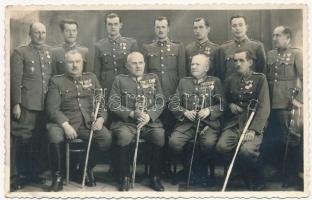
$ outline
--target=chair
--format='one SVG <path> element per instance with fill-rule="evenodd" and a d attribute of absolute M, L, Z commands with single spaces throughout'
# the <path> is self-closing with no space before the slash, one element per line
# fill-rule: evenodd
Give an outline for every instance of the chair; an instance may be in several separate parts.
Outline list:
<path fill-rule="evenodd" d="M 66 141 L 66 186 L 69 182 L 70 168 L 70 154 L 73 153 L 85 153 L 86 149 L 85 148 L 86 144 L 83 140 L 79 139 L 73 139 L 75 140 L 70 140 Z M 75 148 L 70 148 L 73 146 L 75 146 Z"/>

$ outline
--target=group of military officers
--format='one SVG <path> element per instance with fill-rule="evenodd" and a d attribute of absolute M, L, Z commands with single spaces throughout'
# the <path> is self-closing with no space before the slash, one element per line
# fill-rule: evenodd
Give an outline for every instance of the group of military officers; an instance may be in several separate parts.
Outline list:
<path fill-rule="evenodd" d="M 193 23 L 195 41 L 185 47 L 179 42 L 171 41 L 168 37 L 170 24 L 167 17 L 157 17 L 154 22 L 156 40 L 139 48 L 135 39 L 120 36 L 122 25 L 120 17 L 113 12 L 106 16 L 105 21 L 108 37 L 97 42 L 95 46 L 94 67 L 90 67 L 89 53 L 87 48 L 77 43 L 78 23 L 73 20 L 65 20 L 60 23 L 60 28 L 64 36 L 65 43 L 55 48 L 45 45 L 46 29 L 42 23 L 33 23 L 30 27 L 29 35 L 31 39 L 31 44 L 15 48 L 11 60 L 11 99 L 12 111 L 11 134 L 12 141 L 11 166 L 11 189 L 15 190 L 30 182 L 41 182 L 33 168 L 34 160 L 32 153 L 35 146 L 31 145 L 33 134 L 37 131 L 42 135 L 48 132 L 49 148 L 49 160 L 52 177 L 51 191 L 59 191 L 63 189 L 62 155 L 65 141 L 80 138 L 87 141 L 91 128 L 94 134 L 87 171 L 86 185 L 91 187 L 97 185 L 92 171 L 102 154 L 114 146 L 113 163 L 118 179 L 120 191 L 128 191 L 130 187 L 130 146 L 133 142 L 137 133 L 137 129 L 141 130 L 141 135 L 150 145 L 150 186 L 157 191 L 165 191 L 160 179 L 162 170 L 169 160 L 183 154 L 183 172 L 189 171 L 190 147 L 196 131 L 196 122 L 200 120 L 198 142 L 200 148 L 194 161 L 197 170 L 205 172 L 206 164 L 218 153 L 222 155 L 227 164 L 230 160 L 249 115 L 252 111 L 250 105 L 252 101 L 256 101 L 258 105 L 239 152 L 237 165 L 241 166 L 245 178 L 250 182 L 249 187 L 253 190 L 263 190 L 263 177 L 259 157 L 261 145 L 270 114 L 276 116 L 287 144 L 290 126 L 289 119 L 292 113 L 289 109 L 290 99 L 294 109 L 302 109 L 302 56 L 300 50 L 291 46 L 292 32 L 287 26 L 279 26 L 274 29 L 273 36 L 274 49 L 267 53 L 267 59 L 262 43 L 248 38 L 246 34 L 248 26 L 245 16 L 233 16 L 230 21 L 233 39 L 219 46 L 209 41 L 210 26 L 206 18 L 196 18 Z M 298 149 L 300 145 L 302 130 L 292 129 L 292 149 Z M 288 167 L 286 184 L 292 183 L 300 170 L 295 167 Z M 98 115 L 95 116 L 95 106 L 96 92 L 105 91 Z M 289 97 L 289 88 L 295 88 L 297 92 L 293 98 Z M 138 104 L 142 96 L 144 100 L 143 105 Z M 292 159 L 296 159 L 298 155 L 294 153 Z M 204 173 L 198 177 L 205 177 Z"/>

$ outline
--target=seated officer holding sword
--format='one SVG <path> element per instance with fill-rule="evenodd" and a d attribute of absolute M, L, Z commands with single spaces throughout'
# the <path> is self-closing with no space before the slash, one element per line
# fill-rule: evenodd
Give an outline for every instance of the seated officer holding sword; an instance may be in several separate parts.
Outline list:
<path fill-rule="evenodd" d="M 181 80 L 174 96 L 170 102 L 169 107 L 176 117 L 177 121 L 176 127 L 169 140 L 169 146 L 174 152 L 174 154 L 180 154 L 185 147 L 187 155 L 184 155 L 185 161 L 184 166 L 187 168 L 183 171 L 187 173 L 186 169 L 190 171 L 190 161 L 193 156 L 191 149 L 184 146 L 193 146 L 193 144 L 187 145 L 190 140 L 194 139 L 195 135 L 198 134 L 199 143 L 201 151 L 199 155 L 195 156 L 194 167 L 197 167 L 197 170 L 193 170 L 195 175 L 198 175 L 198 178 L 202 179 L 201 184 L 208 185 L 207 172 L 207 152 L 211 159 L 220 131 L 220 118 L 223 112 L 224 95 L 222 86 L 219 78 L 207 75 L 210 64 L 209 57 L 205 54 L 200 53 L 192 57 L 191 68 L 192 77 L 186 77 Z M 197 120 L 200 119 L 199 127 L 197 127 Z M 195 133 L 197 128 L 201 133 Z M 204 107 L 200 107 L 201 104 Z"/>
<path fill-rule="evenodd" d="M 253 72 L 251 68 L 253 61 L 252 53 L 247 50 L 239 50 L 234 53 L 234 60 L 238 72 L 227 78 L 225 82 L 225 88 L 228 106 L 230 111 L 225 117 L 225 121 L 221 136 L 216 146 L 216 150 L 225 156 L 226 162 L 231 160 L 232 152 L 237 146 L 244 129 L 248 130 L 244 134 L 243 142 L 239 148 L 238 155 L 238 161 L 234 164 L 239 164 L 242 170 L 242 174 L 249 190 L 260 190 L 264 187 L 263 178 L 261 174 L 259 159 L 259 149 L 262 142 L 263 134 L 270 112 L 270 105 L 268 84 L 264 74 Z M 246 122 L 250 117 L 251 110 L 254 112 L 253 118 L 249 126 Z M 253 110 L 249 109 L 254 102 L 257 102 L 257 107 Z M 227 182 L 226 180 L 224 186 Z"/>
<path fill-rule="evenodd" d="M 116 115 L 116 120 L 114 120 L 111 127 L 113 134 L 116 138 L 116 150 L 115 155 L 118 168 L 116 170 L 119 176 L 119 191 L 128 191 L 130 187 L 130 167 L 129 146 L 140 132 L 143 138 L 150 142 L 152 151 L 150 157 L 150 186 L 157 191 L 164 191 L 164 188 L 160 181 L 160 165 L 161 151 L 164 144 L 164 129 L 159 117 L 162 112 L 164 105 L 164 100 L 159 80 L 156 74 L 144 74 L 145 63 L 143 55 L 138 52 L 131 52 L 127 58 L 127 64 L 126 66 L 129 72 L 129 75 L 118 75 L 114 80 L 109 99 L 109 110 Z M 134 177 L 132 177 L 132 181 L 134 182 Z"/>
<path fill-rule="evenodd" d="M 86 181 L 85 185 L 92 187 L 96 185 L 95 179 L 92 171 L 96 164 L 96 156 L 99 151 L 105 151 L 110 148 L 112 139 L 111 136 L 111 132 L 103 125 L 107 118 L 107 113 L 102 106 L 96 117 L 95 114 L 94 101 L 96 97 L 96 91 L 101 89 L 100 85 L 96 77 L 93 73 L 87 72 L 83 73 L 83 61 L 81 53 L 76 49 L 68 51 L 65 55 L 65 74 L 55 76 L 51 79 L 47 96 L 47 109 L 48 115 L 52 123 L 47 125 L 49 137 L 50 156 L 52 176 L 52 180 L 51 191 L 59 191 L 63 189 L 61 155 L 64 151 L 61 150 L 62 144 L 65 140 L 72 140 L 76 138 L 80 138 L 87 141 L 92 128 L 94 132 L 87 171 Z"/>

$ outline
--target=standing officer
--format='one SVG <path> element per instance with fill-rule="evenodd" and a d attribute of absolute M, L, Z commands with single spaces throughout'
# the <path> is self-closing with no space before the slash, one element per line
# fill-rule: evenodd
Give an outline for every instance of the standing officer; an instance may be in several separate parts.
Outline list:
<path fill-rule="evenodd" d="M 146 65 L 146 71 L 148 72 L 157 74 L 160 80 L 162 89 L 167 103 L 170 97 L 174 94 L 178 84 L 179 80 L 186 76 L 185 59 L 185 51 L 183 45 L 180 43 L 172 42 L 168 37 L 170 22 L 166 17 L 157 17 L 154 22 L 154 27 L 156 36 L 156 40 L 149 44 L 143 44 L 143 51 L 145 55 Z M 166 106 L 161 116 L 161 121 L 163 122 L 166 133 L 166 144 L 168 139 L 169 134 L 173 132 L 175 118 Z M 164 151 L 164 169 L 166 173 L 170 173 L 170 165 L 169 160 L 167 157 L 168 153 Z M 167 145 L 164 149 L 166 151 L 167 149 Z"/>
<path fill-rule="evenodd" d="M 34 136 L 42 137 L 44 127 L 43 116 L 44 104 L 47 90 L 47 86 L 52 73 L 51 60 L 51 48 L 45 44 L 46 36 L 46 27 L 41 23 L 37 22 L 30 25 L 30 29 L 29 34 L 31 41 L 29 45 L 21 46 L 14 50 L 11 60 L 11 97 L 12 111 L 11 132 L 12 145 L 11 158 L 11 165 L 13 172 L 11 188 L 13 190 L 22 188 L 27 181 L 38 181 L 38 172 L 35 167 L 37 167 L 33 161 L 37 161 L 39 155 L 34 155 L 35 151 L 39 151 L 39 147 L 32 145 Z"/>
<path fill-rule="evenodd" d="M 65 60 L 64 56 L 66 52 L 73 49 L 77 49 L 81 54 L 83 58 L 83 61 L 84 71 L 89 71 L 91 70 L 86 68 L 89 67 L 89 52 L 88 48 L 81 45 L 77 43 L 78 27 L 78 23 L 75 21 L 71 19 L 65 19 L 67 20 L 62 20 L 59 26 L 62 32 L 65 42 L 62 44 L 58 46 L 53 49 L 53 66 L 54 74 L 61 74 L 65 73 Z"/>
<path fill-rule="evenodd" d="M 107 113 L 102 106 L 99 111 L 98 116 L 94 116 L 95 109 L 95 105 L 94 101 L 97 97 L 97 92 L 101 87 L 95 75 L 90 72 L 83 73 L 83 59 L 81 53 L 76 49 L 66 52 L 65 57 L 66 70 L 64 74 L 54 76 L 51 80 L 47 97 L 47 110 L 52 124 L 48 124 L 48 128 L 51 166 L 52 176 L 52 180 L 51 191 L 60 191 L 63 187 L 61 169 L 61 157 L 62 151 L 60 145 L 64 146 L 63 142 L 66 140 L 72 140 L 76 138 L 80 138 L 88 141 L 91 128 L 94 130 L 93 141 L 90 152 L 89 161 L 87 170 L 86 185 L 92 187 L 96 185 L 95 179 L 92 171 L 96 164 L 96 153 L 108 150 L 111 145 L 111 132 L 102 124 L 106 121 Z"/>
<path fill-rule="evenodd" d="M 131 52 L 138 50 L 138 46 L 136 40 L 132 38 L 123 37 L 120 35 L 120 31 L 123 25 L 121 19 L 116 13 L 111 13 L 106 16 L 105 20 L 108 37 L 103 39 L 99 41 L 95 44 L 94 71 L 103 88 L 107 88 L 107 92 L 110 92 L 111 87 L 115 77 L 119 74 L 127 74 L 125 67 L 127 55 Z"/>
<path fill-rule="evenodd" d="M 245 137 L 238 154 L 238 160 L 234 163 L 237 164 L 241 167 L 243 177 L 246 182 L 249 189 L 256 190 L 261 190 L 264 186 L 262 181 L 263 177 L 260 173 L 260 164 L 258 159 L 259 155 L 259 149 L 262 142 L 264 128 L 267 122 L 270 111 L 270 105 L 268 84 L 264 74 L 253 72 L 252 68 L 253 62 L 252 53 L 247 50 L 240 50 L 234 53 L 234 61 L 238 68 L 237 72 L 225 80 L 225 88 L 229 110 L 228 114 L 225 118 L 225 121 L 221 136 L 217 144 L 216 149 L 225 156 L 226 161 L 231 161 L 232 153 L 236 146 L 246 122 L 251 112 L 248 108 L 251 101 L 258 101 L 258 104 L 255 115 L 246 133 Z"/>
<path fill-rule="evenodd" d="M 169 145 L 175 154 L 180 154 L 187 142 L 194 139 L 198 117 L 201 121 L 200 126 L 201 133 L 200 131 L 198 138 L 201 149 L 200 155 L 195 160 L 194 166 L 201 164 L 202 167 L 206 167 L 202 164 L 207 160 L 206 156 L 208 152 L 211 155 L 220 133 L 220 123 L 219 119 L 222 114 L 223 109 L 224 97 L 221 81 L 218 78 L 206 75 L 209 69 L 209 57 L 204 54 L 198 54 L 192 57 L 191 72 L 193 77 L 186 77 L 180 80 L 175 96 L 171 100 L 169 107 L 176 117 L 177 121 L 176 127 L 169 140 Z M 185 171 L 188 172 L 192 151 L 191 147 L 187 152 L 186 167 Z M 200 174 L 199 178 L 205 181 L 206 185 L 207 169 L 204 174 Z M 204 108 L 200 107 L 204 99 Z M 204 169 L 197 169 L 202 171 Z"/>
<path fill-rule="evenodd" d="M 193 42 L 187 45 L 185 49 L 186 53 L 186 57 L 187 75 L 191 77 L 191 65 L 192 57 L 197 54 L 200 53 L 204 53 L 208 55 L 210 59 L 210 64 L 209 71 L 208 73 L 213 76 L 215 67 L 217 67 L 216 60 L 217 62 L 217 53 L 218 45 L 209 41 L 208 35 L 210 31 L 210 28 L 208 20 L 202 17 L 199 18 L 196 18 L 193 23 L 193 30 L 196 41 Z"/>
<path fill-rule="evenodd" d="M 129 75 L 118 75 L 113 84 L 109 99 L 109 107 L 112 112 L 117 115 L 117 120 L 112 123 L 112 131 L 116 138 L 116 152 L 115 156 L 117 160 L 117 170 L 120 177 L 119 190 L 122 191 L 128 191 L 130 179 L 129 146 L 136 136 L 137 129 L 140 128 L 142 132 L 141 134 L 151 145 L 150 166 L 150 184 L 153 189 L 157 191 L 164 191 L 164 188 L 160 180 L 160 163 L 161 151 L 164 144 L 164 130 L 161 121 L 158 119 L 163 109 L 164 101 L 159 79 L 156 74 L 144 74 L 145 63 L 143 55 L 138 52 L 133 52 L 128 55 L 126 68 L 129 70 Z M 146 98 L 145 108 L 143 112 L 138 111 L 138 100 L 142 97 Z"/>
<path fill-rule="evenodd" d="M 254 60 L 253 63 L 252 70 L 256 72 L 263 73 L 265 68 L 266 58 L 263 44 L 259 41 L 254 40 L 249 38 L 246 34 L 248 27 L 246 19 L 244 16 L 232 16 L 230 20 L 231 28 L 234 39 L 226 42 L 221 45 L 219 51 L 219 56 L 218 67 L 214 70 L 216 70 L 216 75 L 221 78 L 222 81 L 231 74 L 237 70 L 235 70 L 234 55 L 233 57 L 235 51 L 245 49 L 251 52 Z"/>
<path fill-rule="evenodd" d="M 301 117 L 296 116 L 298 112 L 303 106 L 303 87 L 302 83 L 303 79 L 303 72 L 302 53 L 300 49 L 291 46 L 292 33 L 289 27 L 279 26 L 273 30 L 273 42 L 275 49 L 268 52 L 267 71 L 267 75 L 269 83 L 270 93 L 272 105 L 272 110 L 271 114 L 270 127 L 280 127 L 280 135 L 282 142 L 288 146 L 288 153 L 286 163 L 285 160 L 283 168 L 286 168 L 283 175 L 284 179 L 284 186 L 288 186 L 292 184 L 298 184 L 298 179 L 299 167 L 303 161 L 297 160 L 300 156 L 299 150 L 300 142 L 302 142 L 302 130 L 298 127 L 293 126 L 302 121 L 302 114 Z M 292 102 L 290 98 L 294 89 L 299 92 L 293 97 L 295 97 Z M 296 122 L 292 125 L 290 121 L 292 119 Z M 294 108 L 294 114 L 292 117 L 292 108 Z"/>

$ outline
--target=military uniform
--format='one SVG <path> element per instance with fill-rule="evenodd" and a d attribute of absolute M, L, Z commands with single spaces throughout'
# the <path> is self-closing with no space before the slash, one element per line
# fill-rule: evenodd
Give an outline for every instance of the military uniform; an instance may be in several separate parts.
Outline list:
<path fill-rule="evenodd" d="M 267 77 L 269 82 L 270 94 L 272 105 L 272 109 L 269 128 L 270 137 L 273 141 L 273 137 L 279 137 L 278 140 L 286 144 L 288 133 L 289 135 L 288 139 L 289 149 L 289 158 L 287 167 L 292 168 L 290 167 L 296 168 L 296 163 L 300 163 L 299 166 L 303 161 L 297 160 L 299 157 L 298 146 L 300 146 L 302 138 L 302 125 L 296 126 L 303 121 L 302 116 L 297 114 L 300 113 L 298 108 L 294 109 L 294 117 L 290 109 L 292 103 L 290 97 L 291 93 L 290 88 L 297 88 L 299 92 L 294 98 L 301 103 L 303 103 L 303 70 L 302 53 L 300 49 L 289 46 L 287 48 L 279 50 L 280 49 L 274 49 L 268 52 L 267 71 Z M 292 117 L 295 121 L 294 126 L 290 125 L 290 120 Z M 288 169 L 292 173 L 296 173 L 296 169 Z M 288 174 L 284 177 L 288 177 L 292 174 Z M 276 128 L 279 130 L 272 130 Z"/>
<path fill-rule="evenodd" d="M 88 140 L 92 123 L 94 119 L 94 112 L 95 108 L 94 97 L 94 92 L 101 87 L 95 75 L 90 72 L 86 72 L 79 77 L 73 78 L 66 74 L 57 75 L 52 78 L 50 84 L 47 99 L 47 110 L 52 124 L 47 124 L 49 137 L 51 157 L 53 180 L 61 177 L 60 160 L 60 144 L 65 141 L 65 134 L 62 125 L 66 121 L 76 130 L 78 137 L 84 140 Z M 96 153 L 100 151 L 105 151 L 110 148 L 112 140 L 110 131 L 104 126 L 101 130 L 94 131 L 93 139 L 93 143 L 91 150 L 88 167 L 88 173 L 90 174 L 96 163 Z M 102 105 L 100 111 L 99 109 L 98 117 L 103 117 L 105 122 L 107 118 L 107 113 Z"/>
<path fill-rule="evenodd" d="M 199 136 L 199 140 L 201 147 L 204 152 L 207 152 L 213 148 L 218 138 L 220 130 L 220 123 L 219 119 L 222 114 L 223 107 L 224 101 L 224 96 L 222 86 L 220 81 L 217 77 L 208 76 L 197 82 L 197 79 L 190 77 L 183 78 L 180 82 L 175 95 L 172 99 L 169 105 L 170 110 L 173 112 L 177 119 L 177 123 L 175 129 L 170 138 L 169 143 L 170 147 L 176 151 L 181 152 L 183 147 L 187 141 L 191 140 L 194 137 L 197 123 L 192 122 L 184 116 L 185 110 L 197 110 L 201 105 L 202 99 L 202 95 L 205 95 L 205 103 L 204 108 L 209 108 L 211 113 L 206 119 L 202 120 L 200 125 L 204 131 Z"/>
<path fill-rule="evenodd" d="M 118 74 L 128 74 L 126 67 L 125 67 L 128 54 L 134 51 L 137 51 L 138 49 L 137 41 L 132 38 L 122 37 L 120 36 L 114 40 L 107 38 L 103 39 L 99 41 L 95 44 L 94 70 L 94 71 L 100 83 L 103 88 L 106 88 L 109 93 L 113 82 L 115 78 Z"/>
<path fill-rule="evenodd" d="M 12 160 L 17 162 L 11 165 L 11 167 L 16 167 L 17 171 L 12 173 L 23 174 L 27 176 L 38 175 L 32 165 L 31 161 L 35 156 L 38 161 L 38 155 L 34 155 L 36 150 L 40 151 L 40 146 L 33 147 L 31 151 L 31 142 L 35 142 L 32 136 L 36 136 L 41 140 L 43 129 L 44 120 L 43 113 L 48 83 L 52 73 L 51 60 L 52 55 L 50 47 L 46 45 L 38 46 L 31 44 L 23 46 L 21 46 L 15 49 L 11 58 L 11 105 L 14 106 L 19 104 L 21 108 L 21 115 L 18 120 L 12 119 L 11 124 L 11 132 L 13 141 Z"/>
<path fill-rule="evenodd" d="M 218 54 L 219 59 L 218 63 L 218 67 L 215 70 L 216 74 L 215 75 L 219 77 L 222 81 L 224 81 L 226 77 L 236 72 L 234 60 L 234 53 L 239 50 L 248 50 L 251 52 L 254 59 L 254 62 L 252 67 L 253 71 L 261 73 L 265 73 L 265 69 L 266 57 L 263 44 L 259 41 L 254 40 L 250 39 L 246 36 L 243 40 L 239 41 L 235 40 L 231 40 L 224 43 L 220 46 Z"/>
<path fill-rule="evenodd" d="M 137 99 L 140 95 L 144 95 L 146 98 L 145 111 L 151 118 L 149 122 L 142 130 L 141 136 L 151 143 L 152 150 L 151 159 L 151 165 L 150 176 L 160 176 L 159 165 L 161 147 L 164 145 L 164 129 L 159 117 L 163 109 L 164 101 L 159 79 L 156 74 L 150 74 L 152 73 L 143 75 L 142 80 L 137 80 L 130 75 L 118 75 L 113 84 L 109 99 L 109 110 L 117 115 L 117 120 L 113 122 L 111 128 L 113 133 L 116 137 L 116 146 L 117 144 L 116 156 L 119 160 L 118 166 L 118 172 L 121 177 L 128 177 L 130 172 L 129 163 L 129 145 L 135 138 L 137 129 L 136 126 L 137 122 L 129 116 L 132 111 L 136 110 Z"/>
<path fill-rule="evenodd" d="M 53 57 L 52 62 L 54 74 L 61 74 L 65 73 L 65 53 L 69 51 L 70 50 L 76 49 L 81 53 L 83 60 L 83 71 L 91 71 L 91 69 L 87 69 L 88 66 L 90 66 L 89 61 L 89 52 L 88 48 L 76 43 L 75 45 L 71 46 L 70 46 L 65 43 L 63 44 L 58 46 L 54 48 L 53 49 Z"/>
<path fill-rule="evenodd" d="M 210 59 L 210 66 L 208 74 L 210 75 L 214 75 L 215 71 L 215 68 L 218 67 L 216 62 L 217 62 L 218 57 L 217 56 L 218 45 L 207 40 L 206 42 L 200 43 L 196 41 L 193 42 L 187 45 L 185 49 L 186 53 L 186 60 L 187 72 L 187 76 L 191 76 L 191 67 L 192 57 L 197 54 L 202 53 L 206 54 Z"/>

